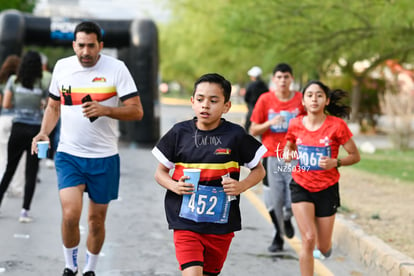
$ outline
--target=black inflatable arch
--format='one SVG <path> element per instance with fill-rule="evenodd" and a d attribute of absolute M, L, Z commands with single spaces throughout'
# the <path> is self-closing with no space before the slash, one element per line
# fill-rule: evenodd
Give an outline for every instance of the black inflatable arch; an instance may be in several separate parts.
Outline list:
<path fill-rule="evenodd" d="M 124 61 L 131 73 L 139 90 L 144 110 L 144 119 L 139 122 L 120 122 L 121 139 L 126 141 L 147 144 L 154 144 L 160 137 L 160 128 L 158 86 L 158 35 L 155 23 L 150 20 L 109 20 L 91 19 L 99 24 L 103 30 L 105 47 L 118 48 L 118 58 Z M 32 45 L 53 47 L 57 46 L 72 47 L 74 27 L 85 18 L 59 18 L 37 17 L 14 10 L 7 10 L 0 13 L 0 62 L 2 63 L 8 55 L 13 54 L 21 55 L 24 45 Z"/>

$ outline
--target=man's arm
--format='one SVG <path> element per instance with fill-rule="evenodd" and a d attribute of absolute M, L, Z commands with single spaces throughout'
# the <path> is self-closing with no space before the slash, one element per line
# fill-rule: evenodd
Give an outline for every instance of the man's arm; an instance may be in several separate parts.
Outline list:
<path fill-rule="evenodd" d="M 100 104 L 96 101 L 88 102 L 82 104 L 84 116 L 89 118 L 92 117 L 106 116 L 114 119 L 131 121 L 134 120 L 141 120 L 144 114 L 142 104 L 139 96 L 134 96 L 123 101 L 121 106 L 115 107 L 105 106 Z"/>

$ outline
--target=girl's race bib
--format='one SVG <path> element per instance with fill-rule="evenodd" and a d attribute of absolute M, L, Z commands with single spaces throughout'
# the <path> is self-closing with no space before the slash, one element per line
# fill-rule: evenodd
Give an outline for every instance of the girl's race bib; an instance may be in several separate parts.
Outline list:
<path fill-rule="evenodd" d="M 322 170 L 322 168 L 318 166 L 319 162 L 319 161 L 322 156 L 326 156 L 330 157 L 331 155 L 331 151 L 330 146 L 324 146 L 322 147 L 314 146 L 298 145 L 297 148 L 298 148 L 299 156 L 299 164 L 301 168 L 306 168 L 308 172 L 309 171 L 314 170 Z"/>

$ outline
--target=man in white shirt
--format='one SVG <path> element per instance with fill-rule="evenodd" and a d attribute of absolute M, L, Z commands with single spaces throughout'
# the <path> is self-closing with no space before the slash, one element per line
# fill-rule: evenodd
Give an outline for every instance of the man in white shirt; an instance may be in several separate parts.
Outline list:
<path fill-rule="evenodd" d="M 41 130 L 37 136 L 33 138 L 32 152 L 37 152 L 36 142 L 40 140 L 49 140 L 48 136 L 55 126 L 60 116 L 61 119 L 61 135 L 55 159 L 55 164 L 58 178 L 59 194 L 62 207 L 62 238 L 66 264 L 63 275 L 67 276 L 76 275 L 78 271 L 77 257 L 78 247 L 80 241 L 79 222 L 82 210 L 82 201 L 83 193 L 87 192 L 90 199 L 89 203 L 87 249 L 86 263 L 83 270 L 83 275 L 94 276 L 98 256 L 104 242 L 105 232 L 105 220 L 109 202 L 118 197 L 120 167 L 117 143 L 118 139 L 117 126 L 117 120 L 141 120 L 143 116 L 143 110 L 139 94 L 135 85 L 133 78 L 123 62 L 100 53 L 103 47 L 102 34 L 100 27 L 95 22 L 85 21 L 76 26 L 74 34 L 73 48 L 76 55 L 59 60 L 56 64 L 53 73 L 49 93 L 49 99 L 42 124 Z"/>

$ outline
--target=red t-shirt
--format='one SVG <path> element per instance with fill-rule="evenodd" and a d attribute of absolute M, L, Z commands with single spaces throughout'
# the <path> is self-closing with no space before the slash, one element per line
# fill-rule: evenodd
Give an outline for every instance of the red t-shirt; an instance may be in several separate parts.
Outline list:
<path fill-rule="evenodd" d="M 286 142 L 285 137 L 288 125 L 290 120 L 299 115 L 306 114 L 302 102 L 302 94 L 299 92 L 295 92 L 294 96 L 288 101 L 280 101 L 277 97 L 274 91 L 269 91 L 269 92 L 262 94 L 259 98 L 255 106 L 250 120 L 257 124 L 261 124 L 269 120 L 269 117 L 280 114 L 286 118 L 283 124 L 278 126 L 273 126 L 264 132 L 261 137 L 263 145 L 268 149 L 267 153 L 262 157 L 274 156 L 283 157 L 283 150 Z"/>
<path fill-rule="evenodd" d="M 309 131 L 303 124 L 303 116 L 299 117 L 291 120 L 288 131 L 286 135 L 286 140 L 296 144 L 298 151 L 299 162 L 298 166 L 293 169 L 292 174 L 293 179 L 300 185 L 311 192 L 317 192 L 325 189 L 337 183 L 339 179 L 339 171 L 335 168 L 324 170 L 317 166 L 318 162 L 320 156 L 330 156 L 337 159 L 339 147 L 347 142 L 353 135 L 349 129 L 345 121 L 340 118 L 333 116 L 327 116 L 324 122 L 320 128 L 314 131 Z"/>

